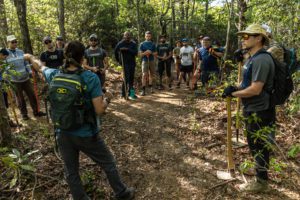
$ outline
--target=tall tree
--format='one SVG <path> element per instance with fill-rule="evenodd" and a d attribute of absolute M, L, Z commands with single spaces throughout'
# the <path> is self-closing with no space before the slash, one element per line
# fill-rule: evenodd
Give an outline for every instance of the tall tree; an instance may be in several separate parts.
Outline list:
<path fill-rule="evenodd" d="M 1 31 L 0 38 L 0 44 L 2 47 L 6 46 L 5 39 L 6 39 L 5 36 L 7 36 L 8 32 L 8 28 L 5 9 L 4 2 L 4 0 L 0 0 L 0 33 Z"/>
<path fill-rule="evenodd" d="M 66 40 L 65 25 L 65 16 L 64 11 L 65 7 L 64 4 L 64 0 L 58 0 L 58 19 L 60 34 L 63 38 L 65 40 Z"/>
<path fill-rule="evenodd" d="M 136 0 L 136 10 L 137 24 L 137 33 L 138 31 L 137 36 L 138 43 L 140 43 L 140 30 L 141 32 L 140 27 L 140 23 L 141 25 L 140 19 L 141 15 L 140 17 L 140 0 Z"/>
<path fill-rule="evenodd" d="M 245 28 L 246 20 L 245 14 L 247 10 L 247 4 L 246 0 L 239 0 L 237 1 L 238 5 L 238 23 L 237 27 L 238 31 L 240 31 Z M 239 47 L 240 45 L 240 41 L 238 41 Z"/>
<path fill-rule="evenodd" d="M 227 4 L 229 4 L 228 1 L 226 1 L 228 9 L 229 9 L 229 13 L 228 17 L 227 28 L 226 40 L 224 56 L 224 60 L 226 60 L 228 52 L 228 51 L 230 44 L 230 37 L 231 23 L 233 16 L 234 0 L 231 0 L 230 6 Z"/>
<path fill-rule="evenodd" d="M 26 0 L 13 0 L 15 6 L 17 11 L 17 15 L 21 31 L 23 44 L 23 48 L 26 53 L 28 53 L 33 54 L 32 45 L 31 43 L 29 31 L 27 21 L 27 9 Z"/>

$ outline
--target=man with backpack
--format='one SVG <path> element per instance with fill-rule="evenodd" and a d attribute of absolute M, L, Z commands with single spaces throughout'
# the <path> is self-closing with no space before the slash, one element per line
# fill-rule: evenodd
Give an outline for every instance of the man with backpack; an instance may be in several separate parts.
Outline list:
<path fill-rule="evenodd" d="M 243 114 L 245 118 L 246 130 L 248 145 L 252 155 L 254 157 L 256 164 L 256 181 L 254 181 L 242 186 L 240 189 L 249 192 L 266 192 L 268 189 L 268 171 L 271 147 L 270 137 L 275 131 L 274 127 L 275 123 L 275 107 L 271 100 L 272 98 L 272 91 L 274 87 L 275 69 L 275 65 L 272 56 L 264 50 L 264 45 L 268 45 L 269 39 L 264 28 L 260 25 L 256 24 L 252 24 L 243 31 L 238 32 L 238 35 L 241 36 L 242 42 L 242 48 L 247 51 L 250 56 L 246 61 L 243 67 L 243 79 L 239 87 L 229 86 L 224 90 L 223 97 L 240 97 L 243 104 Z"/>
<path fill-rule="evenodd" d="M 43 65 L 48 67 L 51 68 L 56 68 L 56 69 L 63 65 L 63 58 L 64 60 L 63 50 L 60 50 L 56 49 L 54 45 L 50 36 L 47 36 L 43 38 L 43 42 L 46 48 L 46 52 L 45 50 L 40 56 L 40 59 Z"/>
<path fill-rule="evenodd" d="M 106 92 L 105 85 L 105 83 L 106 71 L 108 67 L 107 54 L 105 50 L 99 46 L 99 42 L 98 37 L 96 34 L 92 34 L 89 38 L 89 48 L 85 50 L 84 68 L 93 72 L 99 77 L 101 83 L 102 89 L 104 93 Z"/>
<path fill-rule="evenodd" d="M 172 89 L 172 85 L 171 66 L 172 50 L 170 45 L 166 43 L 166 36 L 162 35 L 160 37 L 160 44 L 157 45 L 157 51 L 158 65 L 159 83 L 158 89 L 161 90 L 163 89 L 163 86 L 162 81 L 164 72 L 165 70 L 168 78 L 168 84 L 169 90 Z"/>
<path fill-rule="evenodd" d="M 149 83 L 150 92 L 153 93 L 153 89 L 152 84 L 154 82 L 155 70 L 155 57 L 157 54 L 156 46 L 155 45 L 152 41 L 152 34 L 150 31 L 146 31 L 148 32 L 145 32 L 145 41 L 140 44 L 139 51 L 139 56 L 143 57 L 142 58 L 142 89 L 141 96 L 145 96 L 146 94 L 146 85 L 148 79 Z"/>
<path fill-rule="evenodd" d="M 7 70 L 9 74 L 16 93 L 18 105 L 22 116 L 24 120 L 29 120 L 28 111 L 27 112 L 26 102 L 24 96 L 24 91 L 26 93 L 28 98 L 35 117 L 45 116 L 46 114 L 38 110 L 38 104 L 33 88 L 32 84 L 30 80 L 30 69 L 26 66 L 30 63 L 27 62 L 30 61 L 28 56 L 25 56 L 23 51 L 17 48 L 18 43 L 17 38 L 13 35 L 7 36 L 8 48 L 7 50 L 9 54 L 6 60 L 9 65 L 9 67 Z M 14 73 L 11 72 L 13 69 Z"/>
<path fill-rule="evenodd" d="M 36 70 L 41 70 L 49 85 L 49 99 L 52 109 L 51 116 L 57 135 L 58 146 L 62 156 L 66 173 L 66 178 L 74 200 L 88 200 L 90 199 L 84 190 L 79 173 L 79 153 L 82 152 L 95 161 L 105 172 L 110 185 L 114 191 L 116 200 L 130 200 L 134 198 L 134 188 L 129 188 L 122 182 L 115 163 L 113 156 L 107 147 L 104 141 L 99 134 L 99 125 L 97 122 L 97 115 L 104 113 L 110 101 L 110 98 L 103 98 L 103 94 L 101 88 L 101 84 L 97 75 L 87 70 L 83 70 L 82 65 L 85 52 L 85 48 L 83 44 L 77 41 L 72 41 L 66 45 L 64 52 L 66 59 L 65 64 L 61 70 L 44 67 Z"/>
<path fill-rule="evenodd" d="M 135 100 L 138 98 L 135 94 L 134 87 L 133 88 L 134 83 L 134 79 L 136 63 L 135 59 L 137 55 L 137 44 L 131 39 L 131 35 L 130 32 L 125 32 L 123 35 L 123 40 L 120 41 L 117 45 L 114 52 L 116 60 L 122 65 L 124 72 L 124 77 L 125 81 L 123 82 L 122 89 L 122 97 L 126 97 L 125 91 L 126 92 L 128 92 L 128 96 L 130 100 Z M 126 91 L 127 87 L 129 89 Z"/>

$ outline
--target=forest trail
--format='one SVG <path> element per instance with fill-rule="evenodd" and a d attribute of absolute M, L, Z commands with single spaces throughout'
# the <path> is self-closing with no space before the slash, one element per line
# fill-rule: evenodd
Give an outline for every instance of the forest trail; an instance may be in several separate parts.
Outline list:
<path fill-rule="evenodd" d="M 183 83 L 180 89 L 166 90 L 160 91 L 156 89 L 154 94 L 149 94 L 144 97 L 140 97 L 135 101 L 126 101 L 120 98 L 114 98 L 102 119 L 102 128 L 101 135 L 115 156 L 120 173 L 126 185 L 136 187 L 136 200 L 181 200 L 230 199 L 286 199 L 300 199 L 300 177 L 291 168 L 299 170 L 299 163 L 292 161 L 289 168 L 284 170 L 281 176 L 271 171 L 271 192 L 267 194 L 253 195 L 238 192 L 236 186 L 243 181 L 237 180 L 226 184 L 216 176 L 217 170 L 225 170 L 227 166 L 226 161 L 226 106 L 224 100 L 211 96 L 203 96 L 195 97 L 194 92 L 188 90 Z M 53 150 L 54 142 L 51 124 L 47 124 L 45 120 L 32 119 L 23 124 L 24 133 L 15 133 L 18 140 L 17 148 L 26 151 L 39 150 L 35 157 L 34 165 L 37 173 L 35 193 L 35 200 L 54 200 L 69 199 L 70 195 L 68 187 L 64 179 L 63 164 L 55 155 Z M 112 192 L 103 172 L 92 160 L 81 154 L 80 159 L 80 173 L 86 190 L 92 200 L 109 200 Z M 278 122 L 282 129 L 283 124 L 289 130 L 278 138 L 279 144 L 284 147 L 286 153 L 291 142 L 299 139 L 299 126 L 293 122 L 285 119 Z M 20 186 L 21 192 L 5 191 L 0 195 L 0 199 L 30 199 L 34 185 L 34 176 L 30 175 L 26 182 L 21 182 Z M 233 151 L 236 168 L 246 159 L 251 159 L 247 146 Z M 121 82 L 117 82 L 112 89 L 118 90 Z M 246 176 L 248 181 L 254 178 L 254 176 Z M 235 109 L 235 102 L 231 106 Z"/>

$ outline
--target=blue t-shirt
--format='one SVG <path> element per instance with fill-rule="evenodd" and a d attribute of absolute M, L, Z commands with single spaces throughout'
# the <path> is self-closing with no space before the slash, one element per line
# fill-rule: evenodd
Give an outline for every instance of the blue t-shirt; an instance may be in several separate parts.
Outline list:
<path fill-rule="evenodd" d="M 102 93 L 101 84 L 99 79 L 97 75 L 90 71 L 85 71 L 81 73 L 81 75 L 82 79 L 86 85 L 87 89 L 84 95 L 85 100 L 87 108 L 93 108 L 92 99 L 103 95 Z M 64 131 L 64 133 L 82 137 L 87 137 L 92 136 L 96 134 L 100 131 L 98 124 L 97 125 L 85 124 L 80 128 L 76 130 L 72 131 Z M 57 69 L 48 68 L 43 71 L 43 74 L 47 82 L 50 83 L 53 78 L 56 74 L 60 73 L 62 72 L 58 69 Z M 95 114 L 94 112 L 95 116 L 96 118 L 96 112 Z M 57 131 L 60 132 L 60 130 Z"/>
<path fill-rule="evenodd" d="M 148 50 L 152 51 L 152 54 L 153 53 L 156 52 L 156 45 L 151 41 L 145 41 L 141 43 L 140 46 L 139 50 L 142 52 L 144 52 Z M 154 60 L 154 56 L 151 54 L 149 57 L 149 61 L 153 61 Z M 148 58 L 145 56 L 143 56 L 142 59 L 144 61 L 148 61 Z"/>
<path fill-rule="evenodd" d="M 219 71 L 218 63 L 218 59 L 215 55 L 211 55 L 209 52 L 209 49 L 213 47 L 206 48 L 202 47 L 198 50 L 199 60 L 203 61 L 202 62 L 201 65 L 201 69 L 204 71 Z M 222 52 L 222 49 L 220 48 L 214 50 L 217 52 Z"/>

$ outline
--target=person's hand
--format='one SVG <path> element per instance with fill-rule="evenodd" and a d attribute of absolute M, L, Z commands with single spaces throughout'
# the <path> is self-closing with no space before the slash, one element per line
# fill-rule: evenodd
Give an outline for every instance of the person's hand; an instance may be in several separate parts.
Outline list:
<path fill-rule="evenodd" d="M 127 48 L 124 47 L 120 48 L 120 51 L 127 51 L 129 49 Z"/>
<path fill-rule="evenodd" d="M 99 71 L 98 68 L 99 67 L 92 67 L 92 71 L 96 73 L 97 72 Z"/>
<path fill-rule="evenodd" d="M 232 94 L 234 92 L 238 90 L 239 89 L 235 86 L 229 86 L 225 88 L 222 95 L 222 98 L 231 97 L 233 97 Z"/>
<path fill-rule="evenodd" d="M 244 50 L 240 49 L 237 49 L 234 53 L 234 60 L 237 62 L 242 62 L 244 59 L 244 52 L 245 54 Z"/>
<path fill-rule="evenodd" d="M 209 48 L 209 54 L 213 54 L 215 50 L 213 48 Z"/>

